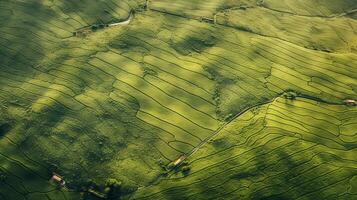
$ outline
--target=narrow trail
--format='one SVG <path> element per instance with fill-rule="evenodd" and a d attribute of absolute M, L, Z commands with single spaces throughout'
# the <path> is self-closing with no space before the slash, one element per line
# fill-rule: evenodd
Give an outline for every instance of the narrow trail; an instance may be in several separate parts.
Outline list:
<path fill-rule="evenodd" d="M 195 153 L 203 146 L 208 142 L 211 140 L 220 133 L 222 129 L 223 129 L 232 122 L 239 117 L 244 114 L 248 111 L 254 108 L 262 106 L 268 104 L 272 103 L 277 100 L 277 99 L 282 97 L 282 94 L 279 94 L 279 95 L 271 100 L 254 105 L 246 108 L 235 115 L 228 121 L 224 122 L 221 126 L 208 137 L 204 140 L 197 146 L 187 154 L 186 159 L 189 157 L 190 157 Z M 307 95 L 303 94 L 301 94 L 296 97 L 311 100 L 322 103 L 330 105 L 346 105 L 343 103 L 329 102 L 324 100 L 317 97 Z"/>
<path fill-rule="evenodd" d="M 132 11 L 131 11 L 127 19 L 124 20 L 124 21 L 112 23 L 110 24 L 103 24 L 105 23 L 99 24 L 94 24 L 84 27 L 81 28 L 74 31 L 72 36 L 67 37 L 69 38 L 71 37 L 75 37 L 78 35 L 85 35 L 89 33 L 95 32 L 98 29 L 112 28 L 112 27 L 129 25 L 131 21 L 132 21 L 135 16 L 134 12 Z M 62 39 L 66 39 L 68 38 L 64 38 Z M 95 27 L 95 31 L 94 29 Z"/>
<path fill-rule="evenodd" d="M 282 98 L 283 94 L 278 94 L 276 97 L 268 101 L 256 104 L 248 107 L 244 109 L 232 117 L 232 118 L 225 122 L 216 130 L 208 137 L 200 143 L 188 153 L 187 152 L 185 159 L 183 160 L 187 160 L 190 156 L 191 157 L 205 145 L 214 138 L 221 133 L 222 130 L 239 117 L 247 112 L 252 109 L 269 104 L 273 103 L 275 101 L 279 98 Z M 343 102 L 339 103 L 326 101 L 317 97 L 311 96 L 305 94 L 301 94 L 296 97 L 299 98 L 306 99 L 329 105 L 341 106 L 345 105 Z M 150 187 L 150 186 L 158 184 L 161 180 L 161 178 L 169 178 L 175 173 L 174 170 L 175 169 L 179 168 L 182 163 L 182 162 L 173 169 L 169 171 L 168 175 L 165 176 L 161 174 L 151 181 L 152 182 L 148 185 L 143 187 L 144 188 Z"/>
<path fill-rule="evenodd" d="M 232 122 L 239 117 L 248 111 L 254 108 L 259 107 L 264 105 L 269 104 L 273 102 L 278 98 L 281 96 L 279 96 L 269 101 L 257 104 L 246 108 L 235 115 L 232 118 L 225 122 L 215 131 L 208 137 L 204 140 L 197 146 L 188 153 L 186 159 L 190 157 L 195 153 L 202 147 L 219 134 L 221 131 L 223 129 Z"/>
<path fill-rule="evenodd" d="M 129 16 L 126 20 L 120 22 L 108 24 L 109 27 L 118 26 L 124 25 L 128 25 L 132 20 L 134 16 L 133 12 L 131 12 Z"/>
<path fill-rule="evenodd" d="M 199 150 L 211 140 L 219 134 L 220 134 L 223 129 L 233 121 L 248 111 L 254 108 L 262 106 L 273 102 L 278 98 L 282 96 L 280 95 L 276 97 L 269 101 L 263 102 L 246 108 L 235 115 L 230 119 L 222 124 L 218 129 L 214 131 L 211 135 L 201 142 L 194 148 L 188 153 L 187 153 L 185 158 L 183 161 L 186 160 L 194 154 Z M 170 173 L 166 176 L 165 176 L 161 174 L 154 178 L 149 185 L 142 187 L 145 188 L 150 187 L 150 186 L 158 184 L 160 182 L 161 178 L 170 177 L 174 174 L 174 169 L 176 169 L 180 167 L 182 163 L 182 162 L 179 165 L 175 166 L 176 167 L 168 172 Z"/>

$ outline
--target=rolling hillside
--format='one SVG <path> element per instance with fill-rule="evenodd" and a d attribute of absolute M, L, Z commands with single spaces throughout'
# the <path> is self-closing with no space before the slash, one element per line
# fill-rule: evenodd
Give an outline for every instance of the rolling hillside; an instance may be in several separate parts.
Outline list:
<path fill-rule="evenodd" d="M 345 100 L 357 100 L 357 3 L 353 0 L 283 0 L 204 0 L 151 1 L 139 0 L 81 0 L 77 1 L 53 0 L 2 0 L 0 4 L 0 129 L 0 200 L 25 199 L 35 200 L 120 199 L 355 199 L 357 194 L 357 161 L 355 157 L 357 144 L 357 107 L 346 105 Z M 54 172 L 66 181 L 65 188 L 49 181 Z M 175 167 L 175 161 L 184 154 L 186 159 Z"/>

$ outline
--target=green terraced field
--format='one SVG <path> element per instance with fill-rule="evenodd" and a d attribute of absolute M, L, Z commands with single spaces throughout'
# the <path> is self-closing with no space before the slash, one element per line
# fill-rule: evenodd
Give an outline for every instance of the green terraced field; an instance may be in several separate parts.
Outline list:
<path fill-rule="evenodd" d="M 357 100 L 357 2 L 353 0 L 152 0 L 76 0 L 1 0 L 0 8 L 0 200 L 159 199 L 347 199 L 357 199 L 357 106 L 346 104 L 345 100 Z M 66 182 L 64 187 L 51 180 L 53 173 L 59 174 Z M 186 159 L 175 166 L 175 162 L 183 154 Z"/>

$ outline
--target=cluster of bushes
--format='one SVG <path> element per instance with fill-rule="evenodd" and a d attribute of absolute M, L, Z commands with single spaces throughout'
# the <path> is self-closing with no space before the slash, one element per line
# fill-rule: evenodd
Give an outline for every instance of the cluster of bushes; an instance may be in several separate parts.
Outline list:
<path fill-rule="evenodd" d="M 122 182 L 115 179 L 110 178 L 103 184 L 98 184 L 91 180 L 90 180 L 83 186 L 82 191 L 82 198 L 86 200 L 93 199 L 93 197 L 102 199 L 111 200 L 119 200 L 123 198 L 125 196 L 135 191 L 137 188 L 133 186 L 124 185 Z"/>
<path fill-rule="evenodd" d="M 148 67 L 144 67 L 144 71 L 143 76 L 144 78 L 147 74 L 148 75 L 156 76 L 157 74 L 158 73 L 154 70 Z"/>
<path fill-rule="evenodd" d="M 100 29 L 103 29 L 109 26 L 108 24 L 94 24 L 91 26 L 91 30 L 93 31 L 96 31 Z"/>
<path fill-rule="evenodd" d="M 11 127 L 11 125 L 7 123 L 3 123 L 2 125 L 0 121 L 0 136 L 0 137 L 4 135 L 9 131 L 10 131 Z"/>
<path fill-rule="evenodd" d="M 94 24 L 89 27 L 84 28 L 80 30 L 73 32 L 73 36 L 82 36 L 98 30 L 103 29 L 107 27 L 109 27 L 109 25 L 107 24 L 100 23 L 102 24 Z"/>
<path fill-rule="evenodd" d="M 297 97 L 298 95 L 299 94 L 293 91 L 288 91 L 286 92 L 282 95 L 285 99 L 291 100 L 295 100 Z"/>
<path fill-rule="evenodd" d="M 107 199 L 119 199 L 121 197 L 122 193 L 122 182 L 118 181 L 115 179 L 108 179 L 105 184 L 104 194 L 105 193 L 107 197 Z"/>
<path fill-rule="evenodd" d="M 166 174 L 170 171 L 172 171 L 176 173 L 182 172 L 181 173 L 184 175 L 188 175 L 191 169 L 191 167 L 189 165 L 188 161 L 183 161 L 179 166 L 175 166 L 173 162 L 170 163 L 166 166 L 162 166 L 162 167 L 164 170 L 164 174 Z"/>

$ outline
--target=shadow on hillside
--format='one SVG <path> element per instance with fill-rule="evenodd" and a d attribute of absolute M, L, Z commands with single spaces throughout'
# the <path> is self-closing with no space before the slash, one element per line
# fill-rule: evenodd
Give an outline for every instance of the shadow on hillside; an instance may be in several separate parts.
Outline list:
<path fill-rule="evenodd" d="M 242 199 L 277 200 L 284 200 L 301 198 L 308 199 L 335 199 L 339 194 L 351 198 L 353 196 L 346 191 L 349 187 L 349 181 L 355 174 L 355 170 L 341 167 L 343 163 L 337 165 L 331 164 L 343 161 L 332 154 L 316 151 L 313 148 L 306 151 L 300 148 L 299 143 L 293 143 L 282 148 L 274 148 L 270 147 L 258 148 L 252 152 L 253 158 L 249 160 L 243 160 L 238 157 L 228 165 L 222 162 L 222 167 L 217 167 L 219 174 L 210 173 L 208 172 L 198 179 L 186 185 L 174 186 L 159 193 L 161 197 L 169 199 L 199 199 L 205 197 L 205 199 Z M 152 195 L 150 198 L 157 197 Z"/>

